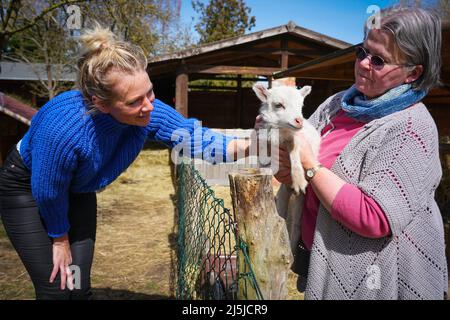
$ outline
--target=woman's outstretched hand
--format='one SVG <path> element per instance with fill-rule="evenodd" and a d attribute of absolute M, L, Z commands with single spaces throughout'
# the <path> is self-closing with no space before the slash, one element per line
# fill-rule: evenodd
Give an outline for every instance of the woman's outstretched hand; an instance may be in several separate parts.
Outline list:
<path fill-rule="evenodd" d="M 71 271 L 69 267 L 72 263 L 72 259 L 70 245 L 68 236 L 67 234 L 61 237 L 53 239 L 53 268 L 52 273 L 50 277 L 50 283 L 52 283 L 60 271 L 61 283 L 61 290 L 64 290 L 66 286 L 66 282 L 69 290 L 73 290 L 73 276 Z"/>

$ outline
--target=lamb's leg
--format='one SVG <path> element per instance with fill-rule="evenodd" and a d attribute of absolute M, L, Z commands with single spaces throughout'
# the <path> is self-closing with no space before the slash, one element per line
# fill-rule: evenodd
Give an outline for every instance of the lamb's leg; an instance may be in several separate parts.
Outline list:
<path fill-rule="evenodd" d="M 294 255 L 296 252 L 296 248 L 298 244 L 301 237 L 301 218 L 303 206 L 303 202 L 304 198 L 302 195 L 297 195 L 291 194 L 288 205 L 288 209 L 286 221 L 286 225 L 288 230 L 289 237 L 290 239 L 291 249 Z"/>
<path fill-rule="evenodd" d="M 300 154 L 301 146 L 298 140 L 294 140 L 292 145 L 294 146 L 290 152 L 291 169 L 292 187 L 297 195 L 300 191 L 300 189 L 304 194 L 306 190 L 307 183 L 304 172 L 301 162 L 301 156 Z"/>
<path fill-rule="evenodd" d="M 292 190 L 287 186 L 283 184 L 282 184 L 279 189 L 275 198 L 275 201 L 277 209 L 278 214 L 284 219 L 286 219 L 288 215 L 288 206 L 289 200 L 292 194 Z"/>
<path fill-rule="evenodd" d="M 294 195 L 291 189 L 287 186 L 283 184 L 278 191 L 276 197 L 276 205 L 278 213 L 281 217 L 285 219 L 286 225 L 288 232 L 290 240 L 291 247 L 293 254 L 295 254 L 297 245 L 300 238 L 301 227 L 300 223 L 303 204 L 303 196 L 299 195 Z"/>

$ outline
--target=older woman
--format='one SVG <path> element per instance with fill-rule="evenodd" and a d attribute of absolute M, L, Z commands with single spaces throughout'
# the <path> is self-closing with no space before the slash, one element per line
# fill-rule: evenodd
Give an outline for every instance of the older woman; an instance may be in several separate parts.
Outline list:
<path fill-rule="evenodd" d="M 63 93 L 51 100 L 41 108 L 34 118 L 28 131 L 19 143 L 9 154 L 0 173 L 0 210 L 4 226 L 10 239 L 26 268 L 34 285 L 37 299 L 87 299 L 92 296 L 90 278 L 96 232 L 96 191 L 113 182 L 136 158 L 147 139 L 160 141 L 172 148 L 181 142 L 189 154 L 212 162 L 232 160 L 238 152 L 245 150 L 246 144 L 215 133 L 209 132 L 207 128 L 199 129 L 195 119 L 186 119 L 169 106 L 155 98 L 153 85 L 146 71 L 147 59 L 141 49 L 129 43 L 116 40 L 113 34 L 107 30 L 98 28 L 87 32 L 82 38 L 85 51 L 79 60 L 78 89 Z M 199 132 L 197 143 L 188 146 L 173 133 L 178 129 L 191 134 Z M 71 266 L 78 266 L 79 286 L 74 287 Z"/>
<path fill-rule="evenodd" d="M 350 89 L 332 96 L 320 105 L 310 120 L 322 135 L 320 154 L 316 160 L 309 148 L 302 156 L 302 164 L 310 183 L 305 195 L 301 221 L 301 239 L 296 255 L 297 260 L 309 254 L 305 299 L 443 299 L 448 285 L 443 225 L 442 218 L 434 199 L 434 192 L 440 181 L 442 172 L 439 157 L 439 148 L 437 128 L 425 105 L 421 101 L 430 89 L 439 83 L 441 47 L 441 23 L 438 16 L 419 8 L 399 7 L 381 11 L 381 25 L 379 29 L 365 30 L 365 39 L 362 46 L 356 48 L 355 83 Z M 282 154 L 280 170 L 276 177 L 283 183 L 290 184 L 288 157 Z"/>

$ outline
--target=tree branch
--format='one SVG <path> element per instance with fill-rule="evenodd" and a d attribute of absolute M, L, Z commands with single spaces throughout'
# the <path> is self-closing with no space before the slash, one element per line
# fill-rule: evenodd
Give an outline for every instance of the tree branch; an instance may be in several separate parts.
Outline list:
<path fill-rule="evenodd" d="M 4 31 L 7 28 L 9 20 L 10 19 L 13 12 L 14 11 L 18 11 L 17 5 L 18 6 L 20 6 L 20 0 L 12 0 L 10 3 L 8 8 L 6 12 L 6 17 L 4 21 L 2 18 L 2 27 Z M 2 13 L 2 17 L 3 19 L 3 15 Z"/>
<path fill-rule="evenodd" d="M 34 26 L 40 20 L 46 15 L 52 11 L 62 6 L 71 4 L 82 3 L 87 1 L 85 0 L 66 0 L 56 4 L 55 4 L 44 10 L 41 13 L 31 20 L 31 22 L 15 30 L 7 31 L 9 30 L 1 30 L 0 33 L 6 36 L 10 36 L 16 33 L 21 32 L 30 28 Z"/>

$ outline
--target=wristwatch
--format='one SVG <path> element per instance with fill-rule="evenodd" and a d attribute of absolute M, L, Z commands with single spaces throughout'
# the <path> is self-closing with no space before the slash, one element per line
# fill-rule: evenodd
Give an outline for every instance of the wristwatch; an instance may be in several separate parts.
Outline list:
<path fill-rule="evenodd" d="M 320 164 L 312 168 L 307 169 L 305 172 L 305 177 L 308 182 L 310 182 L 315 175 L 323 166 L 324 165 Z"/>

